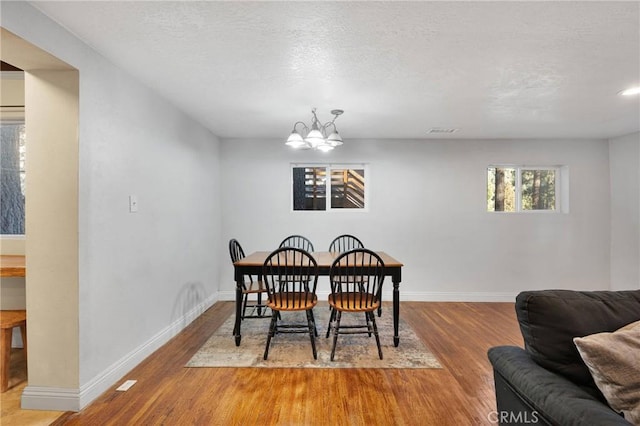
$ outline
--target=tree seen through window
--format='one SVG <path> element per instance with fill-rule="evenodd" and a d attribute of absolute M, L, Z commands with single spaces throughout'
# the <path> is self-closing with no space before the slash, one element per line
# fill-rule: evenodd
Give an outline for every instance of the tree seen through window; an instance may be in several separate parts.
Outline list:
<path fill-rule="evenodd" d="M 557 168 L 496 167 L 488 167 L 487 172 L 487 211 L 498 212 L 511 212 L 537 210 L 556 210 Z"/>

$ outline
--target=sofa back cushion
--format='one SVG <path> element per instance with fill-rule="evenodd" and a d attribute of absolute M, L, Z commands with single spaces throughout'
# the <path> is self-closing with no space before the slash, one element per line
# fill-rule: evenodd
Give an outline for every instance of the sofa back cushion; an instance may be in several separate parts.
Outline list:
<path fill-rule="evenodd" d="M 549 370 L 564 376 L 578 385 L 596 388 L 591 375 L 573 342 L 573 337 L 581 337 L 602 332 L 612 332 L 632 322 L 640 320 L 640 290 L 626 291 L 582 291 L 560 290 L 523 291 L 516 298 L 516 313 L 524 341 L 525 349 L 535 362 Z"/>

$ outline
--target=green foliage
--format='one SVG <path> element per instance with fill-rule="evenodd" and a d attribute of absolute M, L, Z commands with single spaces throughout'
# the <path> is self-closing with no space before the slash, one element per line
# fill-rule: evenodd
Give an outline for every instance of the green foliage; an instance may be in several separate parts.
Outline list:
<path fill-rule="evenodd" d="M 530 210 L 555 210 L 556 198 L 556 171 L 552 169 L 527 169 L 503 167 L 504 168 L 491 167 L 487 168 L 487 211 L 500 211 L 513 212 L 517 211 L 516 199 L 517 187 L 516 173 L 520 172 L 520 183 L 521 211 Z M 503 204 L 496 201 L 502 190 Z M 502 176 L 501 186 L 498 176 Z"/>
<path fill-rule="evenodd" d="M 522 189 L 522 210 L 555 210 L 555 170 L 523 170 L 521 175 Z"/>

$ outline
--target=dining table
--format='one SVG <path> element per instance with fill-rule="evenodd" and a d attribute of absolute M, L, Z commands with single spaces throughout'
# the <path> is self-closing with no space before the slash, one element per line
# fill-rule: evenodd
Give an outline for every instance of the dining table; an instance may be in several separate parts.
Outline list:
<path fill-rule="evenodd" d="M 0 277 L 6 278 L 11 277 L 26 277 L 26 264 L 24 255 L 0 255 Z"/>
<path fill-rule="evenodd" d="M 234 279 L 236 283 L 236 314 L 233 334 L 235 339 L 236 346 L 240 346 L 241 340 L 242 307 L 243 295 L 243 286 L 244 280 L 246 275 L 261 276 L 264 262 L 271 253 L 270 251 L 256 251 L 234 263 Z M 384 263 L 384 275 L 391 278 L 393 286 L 393 306 L 394 344 L 397 348 L 399 344 L 399 288 L 401 280 L 402 263 L 384 252 L 380 251 L 376 251 Z M 340 252 L 315 252 L 311 253 L 317 263 L 319 276 L 329 276 L 332 263 L 341 253 Z"/>

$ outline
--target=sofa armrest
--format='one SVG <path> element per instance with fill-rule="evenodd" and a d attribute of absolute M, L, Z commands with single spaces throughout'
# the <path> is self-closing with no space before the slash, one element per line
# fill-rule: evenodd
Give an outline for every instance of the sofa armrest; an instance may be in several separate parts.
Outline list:
<path fill-rule="evenodd" d="M 523 349 L 515 346 L 501 346 L 489 349 L 488 356 L 493 367 L 496 380 L 496 395 L 498 411 L 526 410 L 530 412 L 529 418 L 533 415 L 537 421 L 554 425 L 597 425 L 601 426 L 614 425 L 632 425 L 595 396 L 563 377 L 549 371 L 535 363 Z M 517 411 L 510 416 L 519 416 Z"/>

